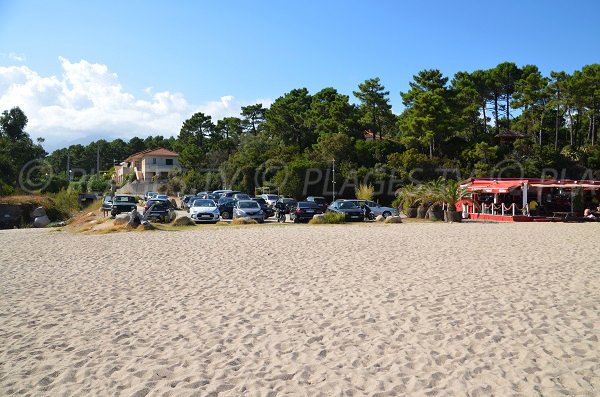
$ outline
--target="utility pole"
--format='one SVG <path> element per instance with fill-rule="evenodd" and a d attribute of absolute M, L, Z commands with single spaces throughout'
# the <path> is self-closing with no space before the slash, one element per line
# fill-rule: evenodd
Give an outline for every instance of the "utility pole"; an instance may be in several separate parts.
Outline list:
<path fill-rule="evenodd" d="M 333 195 L 332 202 L 335 202 L 335 166 L 335 159 L 333 159 L 332 162 L 333 162 L 332 173 L 333 174 L 332 181 L 332 187 Z"/>

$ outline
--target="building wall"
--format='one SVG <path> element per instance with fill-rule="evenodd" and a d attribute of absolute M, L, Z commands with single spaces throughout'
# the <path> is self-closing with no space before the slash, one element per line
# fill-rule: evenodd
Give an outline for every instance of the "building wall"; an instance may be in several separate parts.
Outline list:
<path fill-rule="evenodd" d="M 145 180 L 150 180 L 154 172 L 158 175 L 165 172 L 169 173 L 180 169 L 180 165 L 176 157 L 162 156 L 150 156 L 152 155 L 142 158 L 141 166 L 141 170 L 144 176 Z M 169 165 L 166 164 L 167 160 L 172 160 L 173 164 Z M 154 159 L 156 160 L 154 163 Z"/>

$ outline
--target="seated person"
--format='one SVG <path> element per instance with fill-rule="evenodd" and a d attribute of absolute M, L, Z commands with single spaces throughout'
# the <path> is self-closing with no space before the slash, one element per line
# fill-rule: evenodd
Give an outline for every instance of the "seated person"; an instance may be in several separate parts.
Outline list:
<path fill-rule="evenodd" d="M 592 219 L 596 219 L 596 217 L 592 212 L 590 209 L 585 209 L 584 213 L 584 217 L 587 218 Z"/>

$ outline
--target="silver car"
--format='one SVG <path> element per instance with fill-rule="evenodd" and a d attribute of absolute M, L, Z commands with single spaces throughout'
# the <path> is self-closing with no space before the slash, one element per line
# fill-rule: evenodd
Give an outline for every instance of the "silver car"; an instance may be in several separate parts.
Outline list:
<path fill-rule="evenodd" d="M 375 202 L 368 200 L 344 200 L 346 201 L 350 201 L 354 203 L 363 209 L 366 204 L 372 212 L 373 216 L 381 215 L 385 218 L 392 216 L 398 216 L 400 212 L 396 209 L 391 207 L 382 206 Z"/>
<path fill-rule="evenodd" d="M 196 199 L 191 203 L 190 210 L 190 218 L 197 223 L 204 222 L 215 223 L 219 221 L 220 217 L 220 213 L 217 205 L 214 200 L 208 199 Z"/>
<path fill-rule="evenodd" d="M 264 222 L 265 217 L 265 213 L 261 208 L 258 202 L 251 200 L 240 200 L 236 202 L 234 207 L 233 216 L 234 219 L 239 218 L 250 218 L 255 220 L 260 223 Z"/>

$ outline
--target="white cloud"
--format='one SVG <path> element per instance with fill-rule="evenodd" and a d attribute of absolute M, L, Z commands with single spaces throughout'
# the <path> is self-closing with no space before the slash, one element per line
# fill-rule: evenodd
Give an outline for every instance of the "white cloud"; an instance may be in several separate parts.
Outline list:
<path fill-rule="evenodd" d="M 91 63 L 85 60 L 74 63 L 60 56 L 59 60 L 63 71 L 62 76 L 42 76 L 26 66 L 0 66 L 0 111 L 18 106 L 28 115 L 29 122 L 27 130 L 33 138 L 45 137 L 47 150 L 67 146 L 74 142 L 84 143 L 101 137 L 105 139 L 140 137 L 156 134 L 166 135 L 177 135 L 183 121 L 195 112 L 201 111 L 212 116 L 214 120 L 229 116 L 239 116 L 240 107 L 261 101 L 265 107 L 271 104 L 270 100 L 243 102 L 229 95 L 213 101 L 198 105 L 190 104 L 182 93 L 173 93 L 168 91 L 154 92 L 153 87 L 149 87 L 144 90 L 148 98 L 138 98 L 124 90 L 116 73 L 111 72 L 106 65 Z"/>
<path fill-rule="evenodd" d="M 4 57 L 12 61 L 17 62 L 24 62 L 26 59 L 25 55 L 21 53 L 10 52 L 8 53 L 0 53 L 0 56 Z"/>

